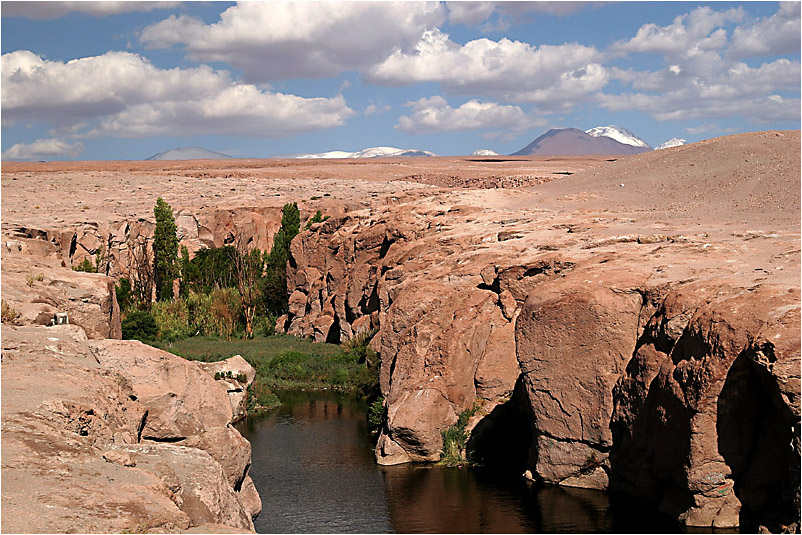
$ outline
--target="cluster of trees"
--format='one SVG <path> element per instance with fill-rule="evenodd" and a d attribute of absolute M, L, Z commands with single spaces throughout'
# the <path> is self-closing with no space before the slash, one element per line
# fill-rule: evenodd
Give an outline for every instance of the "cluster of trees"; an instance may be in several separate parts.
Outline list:
<path fill-rule="evenodd" d="M 300 213 L 296 203 L 284 204 L 280 229 L 274 237 L 272 249 L 268 252 L 256 248 L 249 250 L 242 235 L 235 235 L 233 244 L 218 248 L 199 250 L 191 260 L 187 248 L 179 246 L 172 208 L 160 197 L 154 208 L 156 223 L 151 249 L 143 236 L 129 243 L 129 277 L 120 279 L 116 287 L 117 299 L 123 314 L 123 337 L 153 340 L 159 331 L 162 338 L 181 337 L 203 334 L 215 334 L 228 338 L 241 327 L 248 338 L 252 338 L 257 325 L 261 325 L 267 334 L 272 333 L 277 318 L 288 311 L 286 272 L 290 243 L 300 230 Z"/>

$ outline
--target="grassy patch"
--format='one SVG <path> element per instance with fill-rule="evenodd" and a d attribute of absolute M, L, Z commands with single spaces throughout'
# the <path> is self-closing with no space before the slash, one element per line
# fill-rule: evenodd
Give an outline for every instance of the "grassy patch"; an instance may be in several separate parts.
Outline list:
<path fill-rule="evenodd" d="M 466 428 L 469 419 L 482 408 L 481 400 L 477 399 L 472 407 L 461 412 L 456 423 L 447 429 L 441 432 L 443 440 L 443 446 L 439 463 L 445 466 L 453 467 L 458 466 L 472 465 L 469 453 L 466 451 L 469 434 Z"/>
<path fill-rule="evenodd" d="M 209 362 L 218 361 L 239 354 L 256 369 L 256 380 L 250 388 L 254 411 L 277 406 L 281 390 L 333 389 L 346 392 L 362 397 L 367 397 L 375 391 L 378 383 L 378 358 L 369 358 L 370 350 L 365 347 L 368 340 L 363 340 L 362 344 L 347 348 L 332 344 L 317 343 L 287 335 L 280 334 L 271 336 L 256 336 L 252 339 L 233 339 L 229 341 L 218 337 L 200 336 L 172 341 L 169 345 L 160 341 L 154 345 L 188 359 Z"/>

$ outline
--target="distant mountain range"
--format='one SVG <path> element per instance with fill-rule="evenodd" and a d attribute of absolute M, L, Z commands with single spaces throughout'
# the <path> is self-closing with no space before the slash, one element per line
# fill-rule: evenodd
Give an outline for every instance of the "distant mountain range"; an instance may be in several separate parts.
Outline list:
<path fill-rule="evenodd" d="M 594 136 L 576 128 L 564 128 L 562 129 L 552 129 L 539 137 L 522 149 L 512 154 L 514 156 L 582 155 L 631 155 L 653 150 L 648 146 L 637 146 L 623 143 L 605 135 Z"/>
<path fill-rule="evenodd" d="M 335 158 L 366 158 L 389 157 L 428 157 L 437 156 L 433 153 L 428 151 L 416 149 L 401 149 L 393 147 L 371 147 L 354 152 L 338 151 L 332 151 L 321 153 L 300 155 L 295 157 L 302 159 Z"/>
<path fill-rule="evenodd" d="M 500 155 L 496 152 L 492 150 L 488 149 L 478 149 L 480 150 L 476 150 L 471 154 L 474 156 L 497 156 Z"/>
<path fill-rule="evenodd" d="M 208 150 L 198 147 L 186 147 L 182 148 L 177 148 L 156 154 L 146 159 L 147 160 L 183 160 L 206 159 L 227 159 L 232 157 L 225 154 Z"/>

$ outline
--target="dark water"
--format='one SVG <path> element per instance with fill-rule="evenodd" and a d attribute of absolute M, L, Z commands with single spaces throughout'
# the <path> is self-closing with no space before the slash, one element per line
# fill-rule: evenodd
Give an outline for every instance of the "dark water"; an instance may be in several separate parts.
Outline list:
<path fill-rule="evenodd" d="M 489 469 L 462 469 L 415 465 L 381 467 L 375 464 L 372 441 L 367 430 L 364 405 L 341 395 L 323 392 L 299 392 L 280 395 L 283 405 L 269 414 L 240 424 L 239 429 L 253 446 L 251 475 L 263 500 L 263 510 L 254 523 L 259 533 L 374 533 L 391 532 L 414 533 L 452 533 L 677 532 L 678 526 L 657 512 L 598 491 L 532 485 L 516 474 L 505 474 Z"/>

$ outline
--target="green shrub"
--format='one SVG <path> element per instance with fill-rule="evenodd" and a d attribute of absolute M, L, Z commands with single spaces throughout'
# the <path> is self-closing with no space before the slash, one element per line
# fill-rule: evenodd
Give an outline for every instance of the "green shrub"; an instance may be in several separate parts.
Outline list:
<path fill-rule="evenodd" d="M 78 271 L 92 273 L 98 273 L 98 267 L 90 261 L 88 257 L 84 258 L 82 262 L 72 268 L 74 271 Z"/>
<path fill-rule="evenodd" d="M 309 230 L 312 224 L 316 223 L 320 223 L 326 221 L 330 217 L 329 215 L 323 216 L 321 211 L 317 210 L 313 217 L 308 220 L 305 226 L 305 230 Z M 313 196 L 313 200 L 315 199 Z"/>
<path fill-rule="evenodd" d="M 122 338 L 128 340 L 135 339 L 144 342 L 150 342 L 155 340 L 158 334 L 158 326 L 155 319 L 152 314 L 146 311 L 137 310 L 130 313 L 128 315 L 122 323 Z"/>
<path fill-rule="evenodd" d="M 377 433 L 381 430 L 385 423 L 387 418 L 387 410 L 384 404 L 384 397 L 380 397 L 373 401 L 369 406 L 367 417 L 369 427 L 372 433 Z"/>
<path fill-rule="evenodd" d="M 461 412 L 456 423 L 447 429 L 441 431 L 443 446 L 441 453 L 440 463 L 446 466 L 459 466 L 470 464 L 470 455 L 467 451 L 467 442 L 469 437 L 469 433 L 466 429 L 468 420 L 480 410 L 482 405 L 478 399 L 472 407 Z"/>
<path fill-rule="evenodd" d="M 193 331 L 190 321 L 189 309 L 185 300 L 180 298 L 173 301 L 154 302 L 151 311 L 163 338 L 168 334 L 175 339 L 187 337 L 193 335 Z"/>
<path fill-rule="evenodd" d="M 372 366 L 378 359 L 378 354 L 369 347 L 369 343 L 378 331 L 378 329 L 370 329 L 370 330 L 359 332 L 346 341 L 341 344 L 342 351 L 350 356 L 353 361 L 360 363 L 366 363 Z"/>

